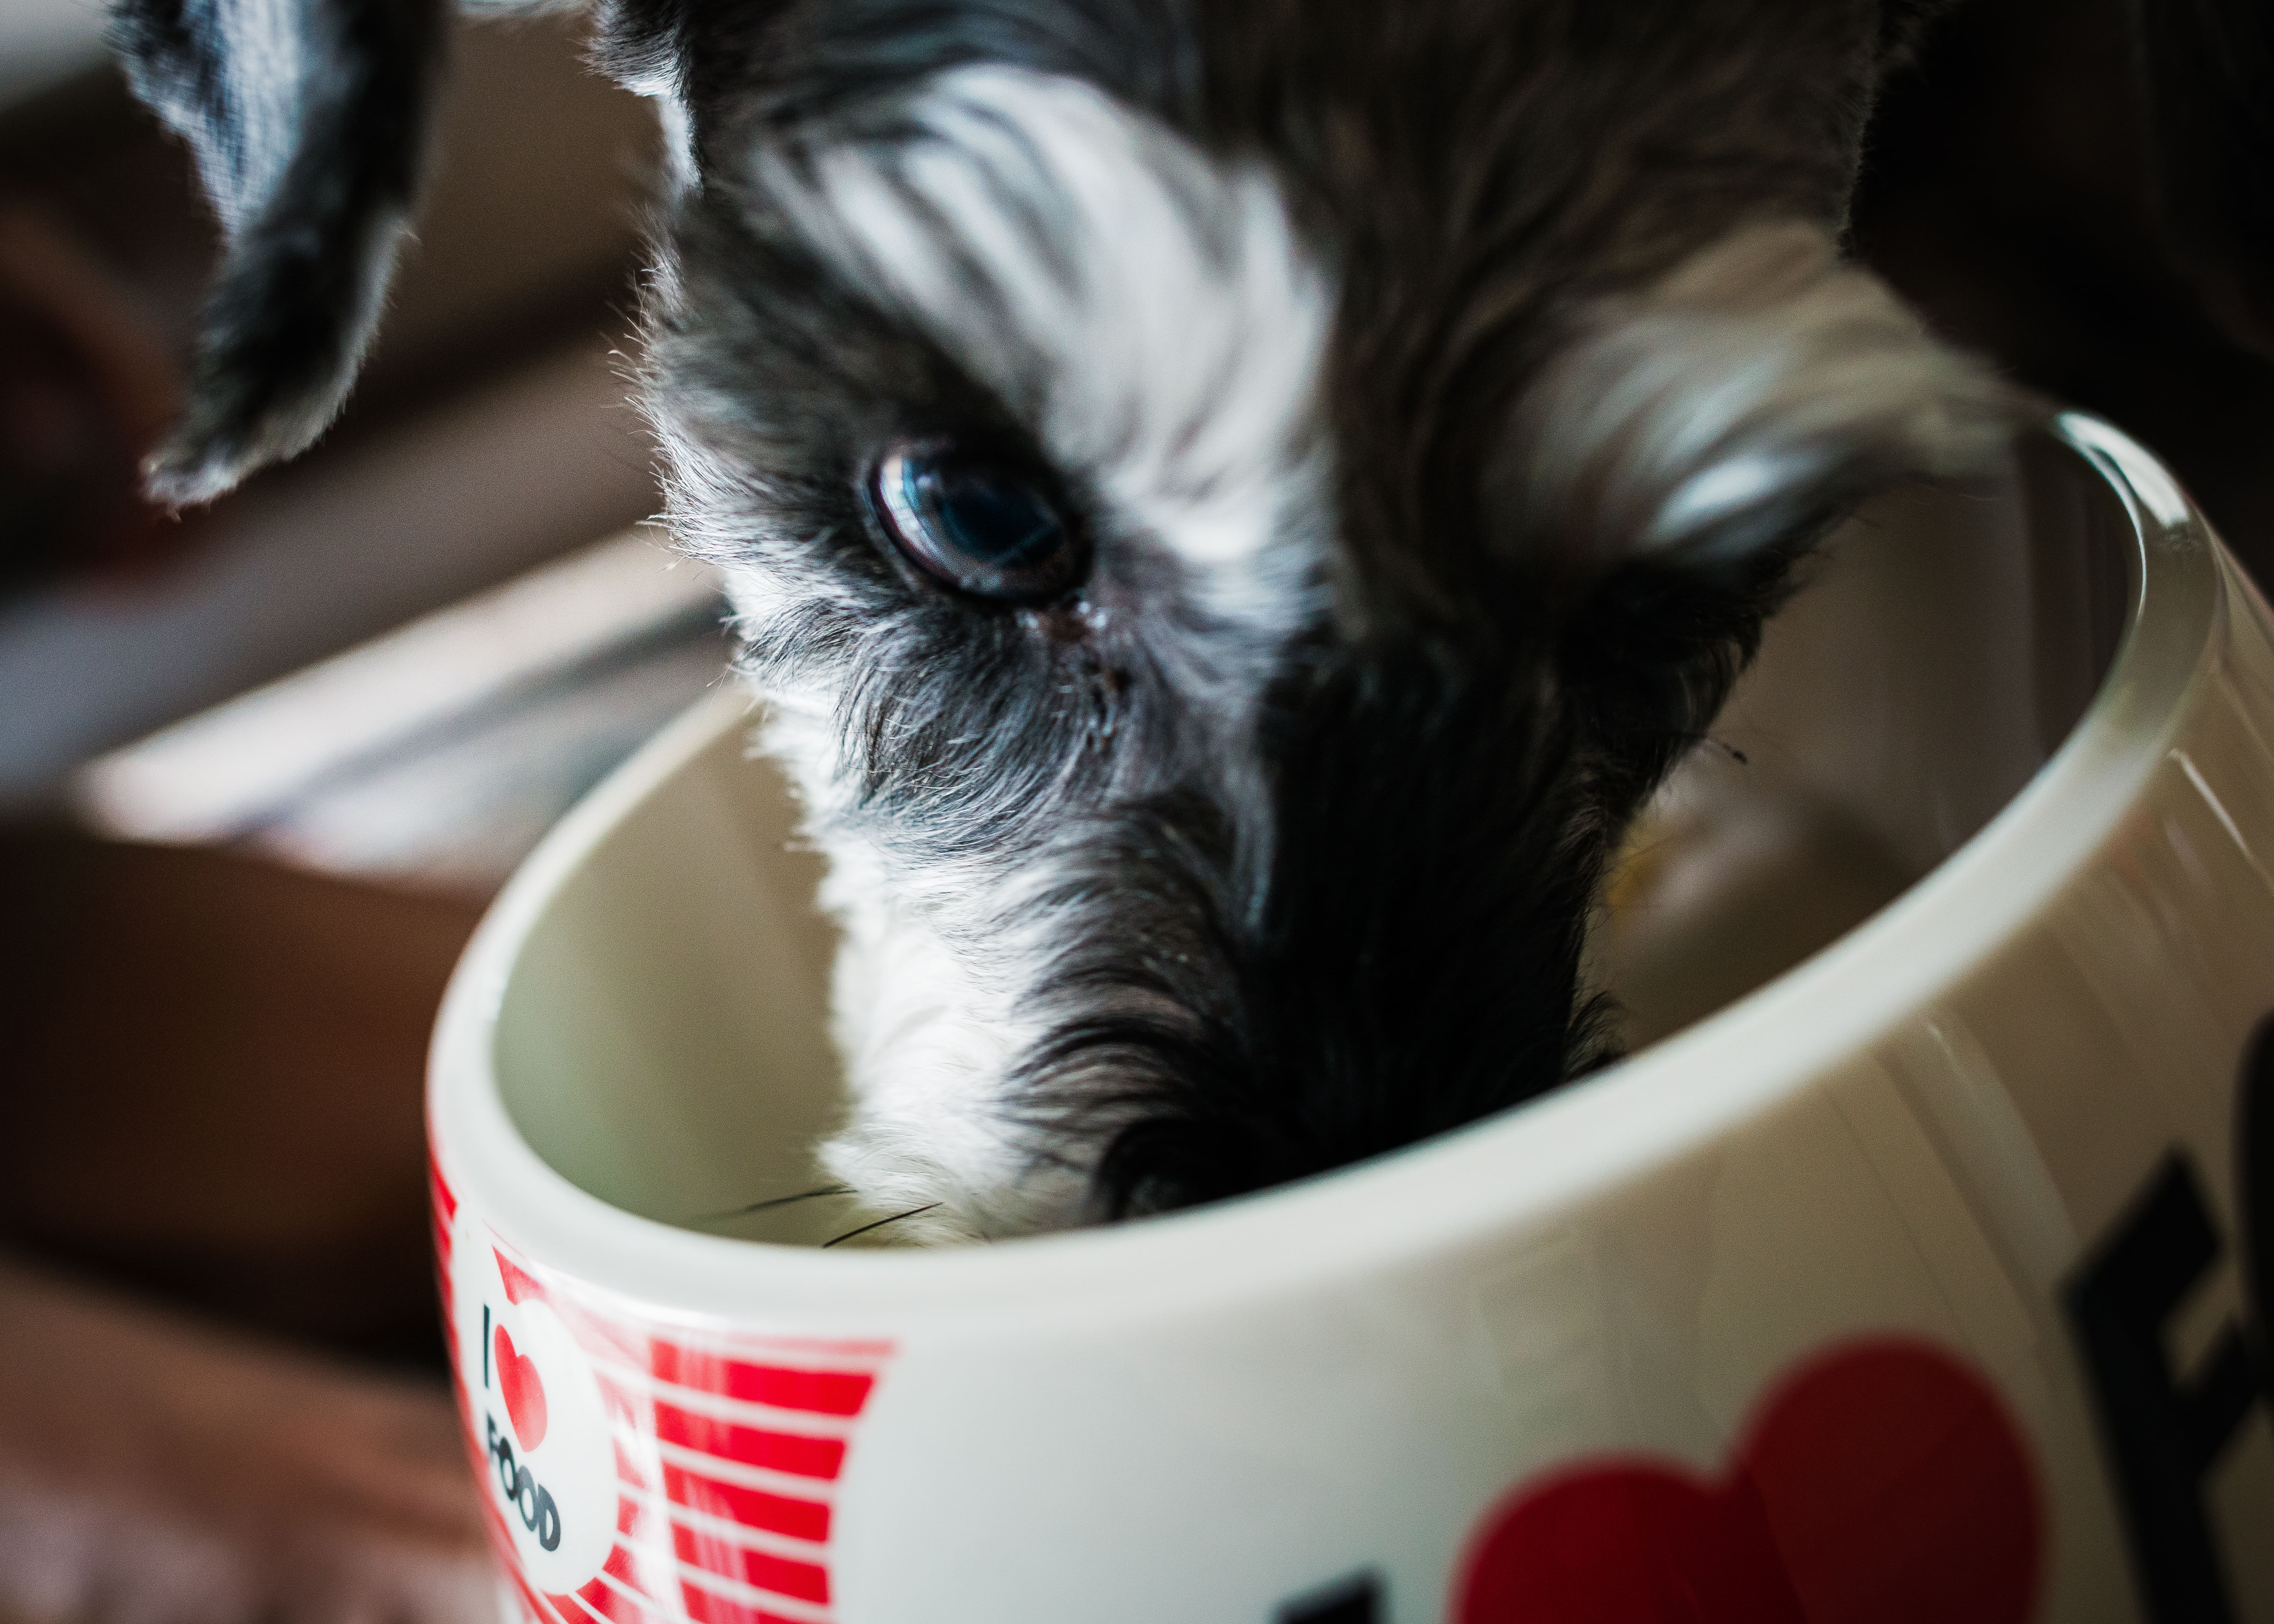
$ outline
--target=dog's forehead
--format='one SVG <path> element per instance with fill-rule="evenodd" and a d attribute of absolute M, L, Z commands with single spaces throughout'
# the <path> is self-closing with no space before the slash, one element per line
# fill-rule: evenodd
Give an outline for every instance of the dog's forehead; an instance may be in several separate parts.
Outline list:
<path fill-rule="evenodd" d="M 1393 7 L 1366 0 L 749 0 L 704 9 L 686 26 L 682 76 L 712 124 L 753 113 L 776 128 L 914 93 L 947 70 L 983 63 L 1075 79 L 1179 132 L 1202 150 L 1261 157 L 1282 182 L 1310 234 L 1353 244 L 1381 237 L 1412 259 L 1524 254 L 1506 231 L 1514 215 L 1553 209 L 1600 238 L 1604 207 L 1631 214 L 1641 237 L 1653 229 L 1634 185 L 1656 183 L 1719 199 L 1724 217 L 1736 183 L 1763 207 L 1836 213 L 1849 177 L 1849 139 L 1864 112 L 1874 63 L 1857 49 L 1860 14 L 1912 8 L 1901 0 L 1438 0 Z M 1610 261 L 1652 255 L 1632 243 L 1598 245 Z"/>
<path fill-rule="evenodd" d="M 1568 336 L 1570 313 L 1599 293 L 1653 280 L 1730 227 L 1732 174 L 1755 214 L 1834 219 L 1849 160 L 1826 127 L 1858 116 L 1853 21 L 1811 0 L 1623 0 L 1610 5 L 1652 44 L 1631 51 L 1567 5 L 1446 0 L 1419 10 L 1321 0 L 1312 8 L 1239 0 L 1198 9 L 1126 0 L 981 0 L 911 10 L 900 0 L 825 0 L 792 11 L 763 71 L 711 113 L 707 165 L 741 170 L 833 269 L 970 374 L 1111 511 L 1199 563 L 1285 561 L 1291 529 L 1338 550 L 1341 590 L 1443 605 L 1465 593 L 1490 526 L 1485 497 L 1519 395 Z"/>

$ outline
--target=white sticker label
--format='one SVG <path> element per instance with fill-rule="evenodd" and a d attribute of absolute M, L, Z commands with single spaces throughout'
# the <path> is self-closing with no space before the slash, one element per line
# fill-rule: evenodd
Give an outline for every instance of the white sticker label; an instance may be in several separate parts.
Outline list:
<path fill-rule="evenodd" d="M 528 1285 L 511 1292 L 487 1229 L 461 1207 L 453 1244 L 453 1291 L 459 1370 L 466 1387 L 476 1452 L 485 1466 L 483 1489 L 499 1509 L 523 1575 L 539 1593 L 573 1592 L 599 1574 L 616 1542 L 619 1494 L 608 1417 L 592 1367 L 560 1316 Z"/>

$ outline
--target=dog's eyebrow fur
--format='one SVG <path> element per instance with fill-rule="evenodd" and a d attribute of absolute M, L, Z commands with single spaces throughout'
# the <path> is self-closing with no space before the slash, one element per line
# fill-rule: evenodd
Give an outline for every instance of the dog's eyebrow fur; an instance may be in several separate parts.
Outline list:
<path fill-rule="evenodd" d="M 1328 268 L 1296 233 L 1274 181 L 1260 164 L 1211 157 L 1165 126 L 1080 81 L 1011 66 L 981 64 L 944 71 L 895 104 L 882 129 L 760 150 L 756 179 L 840 275 L 913 318 L 1028 425 L 1060 469 L 1097 496 L 1111 522 L 1153 537 L 1191 566 L 1209 611 L 1285 635 L 1310 617 L 1329 482 L 1320 417 L 1319 380 L 1334 298 Z"/>

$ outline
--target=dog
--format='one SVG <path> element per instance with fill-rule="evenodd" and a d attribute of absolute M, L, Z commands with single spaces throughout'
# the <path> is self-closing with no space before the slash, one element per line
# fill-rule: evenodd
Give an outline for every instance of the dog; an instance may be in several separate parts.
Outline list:
<path fill-rule="evenodd" d="M 644 306 L 644 398 L 663 451 L 671 529 L 728 578 L 742 669 L 768 705 L 762 739 L 798 786 L 843 941 L 833 994 L 848 1117 L 820 1154 L 831 1174 L 911 1240 L 995 1239 L 1173 1210 L 1319 1173 L 1521 1104 L 1609 1058 L 1604 1004 L 1582 958 L 1606 865 L 1640 806 L 1704 732 L 1810 549 L 1861 499 L 1897 481 L 1966 479 L 1995 462 L 2029 402 L 1940 341 L 1840 246 L 1876 94 L 1944 4 L 1925 0 L 601 0 L 591 19 L 595 60 L 655 102 L 668 139 Z M 115 33 L 137 92 L 192 143 L 227 238 L 183 421 L 149 467 L 154 492 L 199 503 L 315 439 L 348 392 L 412 209 L 444 33 L 440 0 L 123 0 Z M 2219 38 L 2265 39 L 2247 5 L 2141 6 L 2170 165 L 2255 116 L 2218 64 Z M 2175 218 L 2233 308 L 2260 311 L 2258 172 L 2175 190 Z"/>

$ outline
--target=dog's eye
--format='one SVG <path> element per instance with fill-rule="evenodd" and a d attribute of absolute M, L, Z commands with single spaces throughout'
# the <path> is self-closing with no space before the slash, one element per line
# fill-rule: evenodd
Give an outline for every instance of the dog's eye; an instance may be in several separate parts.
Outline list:
<path fill-rule="evenodd" d="M 930 442 L 896 447 L 879 461 L 870 479 L 870 494 L 879 522 L 902 552 L 924 572 L 968 593 L 1004 601 L 1033 603 L 1056 598 L 1079 583 L 1083 559 L 1073 526 L 1064 517 L 1039 477 L 1003 461 Z"/>

